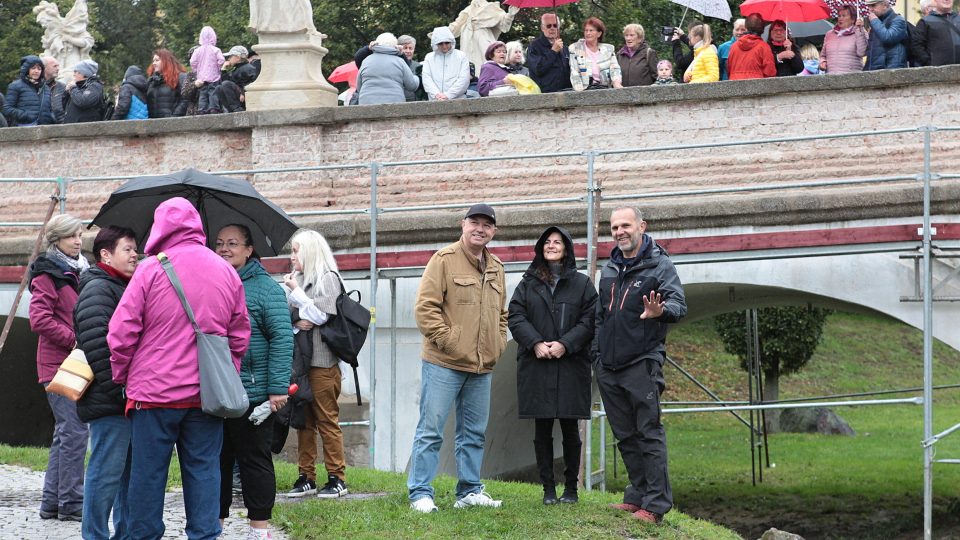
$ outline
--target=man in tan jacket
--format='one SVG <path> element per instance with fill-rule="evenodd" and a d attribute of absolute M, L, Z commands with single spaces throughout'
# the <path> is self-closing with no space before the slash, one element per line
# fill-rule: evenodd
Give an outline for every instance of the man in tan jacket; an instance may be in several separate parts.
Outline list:
<path fill-rule="evenodd" d="M 485 204 L 476 204 L 469 209 L 461 223 L 462 235 L 458 241 L 436 252 L 427 265 L 417 293 L 415 308 L 416 322 L 423 336 L 420 416 L 414 440 L 408 479 L 409 499 L 413 510 L 426 513 L 437 511 L 431 482 L 436 473 L 446 420 L 455 402 L 457 411 L 456 434 L 456 456 L 458 479 L 455 508 L 475 506 L 499 507 L 502 501 L 492 499 L 485 491 L 480 479 L 486 429 L 489 413 L 492 369 L 506 346 L 507 319 L 504 268 L 500 260 L 485 248 L 497 232 L 494 209 Z"/>

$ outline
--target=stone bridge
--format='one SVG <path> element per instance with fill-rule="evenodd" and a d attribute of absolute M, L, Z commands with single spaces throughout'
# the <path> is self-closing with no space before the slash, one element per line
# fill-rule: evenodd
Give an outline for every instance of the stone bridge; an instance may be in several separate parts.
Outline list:
<path fill-rule="evenodd" d="M 948 176 L 960 172 L 960 116 L 960 66 L 824 76 L 433 103 L 249 113 L 189 118 L 0 130 L 0 178 L 69 178 L 65 204 L 69 212 L 88 220 L 124 177 L 193 168 L 237 172 L 306 225 L 324 232 L 361 289 L 368 287 L 370 232 L 371 162 L 376 162 L 378 266 L 389 268 L 380 274 L 374 413 L 377 468 L 404 468 L 416 419 L 419 338 L 411 313 L 417 270 L 437 247 L 455 239 L 462 209 L 430 209 L 423 206 L 543 199 L 542 203 L 503 205 L 498 217 L 497 253 L 517 271 L 530 259 L 529 246 L 546 225 L 559 223 L 570 227 L 585 253 L 588 161 L 593 156 L 593 179 L 602 190 L 601 222 L 614 206 L 637 203 L 644 211 L 653 235 L 664 242 L 678 263 L 690 306 L 690 320 L 751 306 L 795 303 L 880 312 L 919 327 L 922 317 L 915 295 L 915 261 L 923 206 L 919 175 L 924 169 L 924 125 L 949 128 L 930 133 L 930 170 L 948 177 L 935 180 L 931 200 L 939 257 L 934 264 L 941 298 L 960 296 L 949 278 L 958 272 L 953 250 L 960 244 L 960 182 Z M 37 229 L 25 224 L 43 218 L 52 183 L 0 182 L 0 261 L 1 309 L 5 314 Z M 528 427 L 515 422 L 512 358 L 505 358 L 495 377 L 494 421 L 504 427 L 489 435 L 491 444 L 517 450 L 491 453 L 484 473 L 497 474 L 523 464 L 496 456 L 527 456 Z M 33 383 L 30 336 L 20 320 L 13 346 L 2 357 L 18 369 L 2 386 Z M 934 335 L 959 348 L 958 303 L 937 302 Z M 9 408 L 33 419 L 39 416 L 10 402 Z M 396 356 L 392 358 L 390 329 L 396 327 Z M 397 314 L 391 318 L 391 277 Z M 0 407 L 7 407 L 7 392 L 0 390 Z M 609 240 L 602 222 L 600 241 Z M 282 272 L 283 260 L 270 267 Z"/>

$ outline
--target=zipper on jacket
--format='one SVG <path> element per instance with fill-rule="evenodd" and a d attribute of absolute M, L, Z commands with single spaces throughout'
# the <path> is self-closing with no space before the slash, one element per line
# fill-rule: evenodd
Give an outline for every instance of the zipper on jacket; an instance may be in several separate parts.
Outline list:
<path fill-rule="evenodd" d="M 626 298 L 629 293 L 630 287 L 628 286 L 624 292 L 622 298 L 618 311 L 622 311 Z"/>
<path fill-rule="evenodd" d="M 560 334 L 562 335 L 564 327 L 565 317 L 565 309 L 566 305 L 565 303 L 561 303 L 561 315 L 559 333 Z"/>
<path fill-rule="evenodd" d="M 610 302 L 608 306 L 608 312 L 612 312 L 613 305 L 616 296 L 615 291 L 616 280 L 612 281 L 614 282 L 611 282 Z"/>

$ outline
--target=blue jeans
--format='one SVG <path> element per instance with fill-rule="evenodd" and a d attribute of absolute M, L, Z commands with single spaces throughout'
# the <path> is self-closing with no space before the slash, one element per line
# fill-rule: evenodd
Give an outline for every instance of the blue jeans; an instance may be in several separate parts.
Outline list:
<path fill-rule="evenodd" d="M 128 494 L 128 529 L 130 537 L 135 540 L 158 540 L 164 535 L 163 508 L 169 465 L 173 448 L 176 444 L 181 473 L 186 520 L 186 535 L 189 540 L 214 540 L 221 534 L 219 518 L 220 455 L 223 437 L 223 420 L 204 414 L 199 408 L 181 409 L 158 409 L 131 410 L 132 444 L 131 479 L 137 483 Z"/>
<path fill-rule="evenodd" d="M 130 421 L 122 415 L 113 415 L 94 419 L 89 422 L 91 452 L 88 464 L 84 489 L 83 519 L 81 529 L 84 540 L 110 540 L 109 523 L 112 508 L 115 534 L 112 538 L 116 540 L 125 540 L 127 536 L 126 524 L 127 520 L 127 491 L 130 474 L 130 446 L 131 432 Z"/>
<path fill-rule="evenodd" d="M 456 403 L 456 422 L 455 453 L 458 476 L 456 495 L 458 499 L 468 494 L 481 491 L 480 472 L 482 464 L 486 429 L 489 416 L 491 383 L 491 373 L 479 374 L 449 369 L 424 361 L 422 365 L 420 404 L 420 416 L 414 440 L 408 479 L 409 500 L 413 501 L 425 497 L 434 497 L 434 490 L 430 484 L 436 474 L 443 437 L 443 430 L 452 406 Z"/>
<path fill-rule="evenodd" d="M 87 447 L 88 430 L 86 425 L 79 419 L 75 402 L 57 394 L 47 393 L 47 399 L 55 419 L 54 433 L 49 452 L 47 468 L 45 473 L 40 511 L 57 512 L 62 515 L 67 514 L 74 514 L 82 510 L 83 500 L 84 459 Z"/>

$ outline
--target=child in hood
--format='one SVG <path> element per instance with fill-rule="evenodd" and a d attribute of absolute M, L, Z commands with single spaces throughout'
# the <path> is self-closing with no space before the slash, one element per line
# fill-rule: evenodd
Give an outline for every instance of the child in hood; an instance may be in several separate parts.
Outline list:
<path fill-rule="evenodd" d="M 673 77 L 673 68 L 672 63 L 668 60 L 662 60 L 657 63 L 657 78 L 653 85 L 674 85 L 678 84 Z"/>
<path fill-rule="evenodd" d="M 824 73 L 820 69 L 820 56 L 816 46 L 810 43 L 806 43 L 801 48 L 801 56 L 803 60 L 804 70 L 799 73 L 800 76 L 820 75 Z"/>
<path fill-rule="evenodd" d="M 225 58 L 221 50 L 216 46 L 217 38 L 215 31 L 210 26 L 204 26 L 200 32 L 199 41 L 199 46 L 192 54 L 190 60 L 191 67 L 196 74 L 199 94 L 198 114 L 212 114 L 221 112 L 216 90 L 219 85 L 221 69 L 225 62 Z"/>

